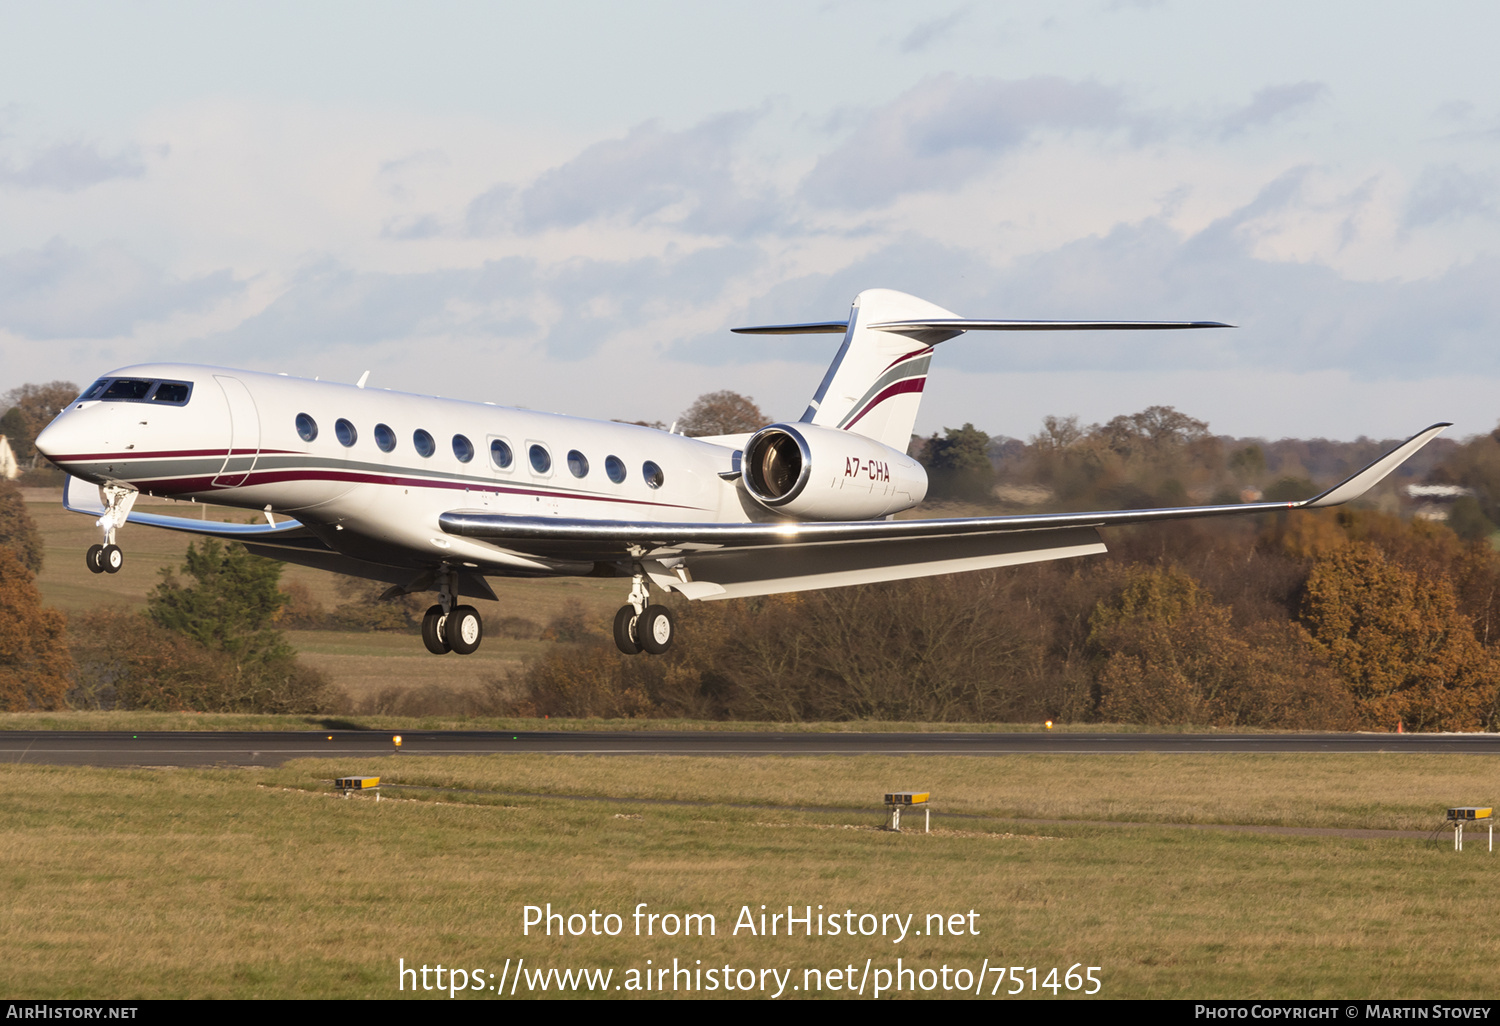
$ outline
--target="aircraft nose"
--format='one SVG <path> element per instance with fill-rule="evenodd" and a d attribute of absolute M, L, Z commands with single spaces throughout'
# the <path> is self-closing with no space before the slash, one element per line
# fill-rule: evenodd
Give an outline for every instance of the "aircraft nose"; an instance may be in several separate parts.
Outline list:
<path fill-rule="evenodd" d="M 79 427 L 74 418 L 70 418 L 67 411 L 56 418 L 40 432 L 35 441 L 35 446 L 42 455 L 55 462 L 59 457 L 66 457 L 69 453 L 80 452 L 76 445 L 83 439 L 79 438 Z"/>

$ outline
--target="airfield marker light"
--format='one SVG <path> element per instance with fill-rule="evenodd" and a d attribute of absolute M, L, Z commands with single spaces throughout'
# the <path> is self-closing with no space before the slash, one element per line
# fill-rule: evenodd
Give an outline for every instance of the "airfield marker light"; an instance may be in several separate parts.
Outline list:
<path fill-rule="evenodd" d="M 398 734 L 393 736 L 393 743 L 396 754 L 397 753 L 398 755 L 402 744 L 402 736 Z"/>
<path fill-rule="evenodd" d="M 1049 719 L 1045 721 L 1045 729 L 1050 730 L 1053 728 L 1053 721 Z"/>

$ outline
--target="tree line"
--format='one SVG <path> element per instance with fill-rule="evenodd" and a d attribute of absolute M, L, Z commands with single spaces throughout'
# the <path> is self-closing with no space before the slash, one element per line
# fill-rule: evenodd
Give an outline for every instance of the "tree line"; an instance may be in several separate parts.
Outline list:
<path fill-rule="evenodd" d="M 497 632 L 554 641 L 525 669 L 464 700 L 470 712 L 567 716 L 679 716 L 781 720 L 1082 721 L 1331 729 L 1496 729 L 1500 708 L 1500 558 L 1488 542 L 1500 500 L 1499 431 L 1448 448 L 1425 476 L 1473 489 L 1478 527 L 1406 520 L 1382 509 L 1348 509 L 1111 530 L 1104 558 L 718 603 L 681 604 L 683 643 L 659 658 L 623 657 L 579 607 L 542 626 L 517 618 Z M 17 488 L 0 482 L 0 708 L 88 707 L 306 712 L 336 710 L 340 701 L 325 677 L 299 664 L 279 628 L 411 629 L 418 600 L 378 601 L 379 588 L 347 581 L 340 606 L 324 611 L 297 585 L 280 586 L 280 565 L 210 540 L 190 546 L 183 566 L 165 573 L 141 612 L 103 607 L 73 618 L 42 606 L 35 585 L 43 548 Z M 969 425 L 913 441 L 912 451 L 929 467 L 934 503 L 965 502 L 1000 511 L 1018 500 L 1074 508 L 1240 500 L 1249 492 L 1310 494 L 1308 442 L 1291 462 L 1262 446 L 1214 437 L 1205 423 L 1162 406 L 1097 425 L 1050 417 L 1028 441 L 993 439 Z M 736 434 L 768 422 L 748 398 L 724 392 L 702 397 L 677 423 L 686 434 Z M 1383 444 L 1367 440 L 1342 457 L 1354 468 Z"/>

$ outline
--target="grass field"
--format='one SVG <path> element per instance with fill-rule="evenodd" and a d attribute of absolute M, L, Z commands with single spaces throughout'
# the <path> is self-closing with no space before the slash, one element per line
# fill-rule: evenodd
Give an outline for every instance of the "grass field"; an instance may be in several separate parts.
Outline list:
<path fill-rule="evenodd" d="M 312 760 L 273 770 L 109 770 L 0 766 L 6 809 L 0 847 L 4 873 L 0 990 L 22 997 L 397 997 L 398 961 L 496 973 L 522 957 L 528 969 L 608 968 L 615 987 L 648 965 L 790 970 L 785 996 L 803 996 L 804 970 L 906 968 L 977 972 L 989 963 L 1048 969 L 1098 966 L 1102 997 L 1490 997 L 1499 949 L 1486 887 L 1500 863 L 1473 839 L 1457 854 L 1448 839 L 1283 836 L 1183 829 L 1173 823 L 1239 822 L 1322 827 L 1433 828 L 1444 805 L 1490 802 L 1496 785 L 1493 760 L 1468 756 L 1137 756 L 711 759 L 600 757 L 384 758 L 357 765 Z M 962 936 L 769 937 L 732 932 L 743 905 L 758 919 L 760 908 L 912 915 L 911 929 L 922 930 L 930 913 L 965 916 Z M 879 831 L 878 796 L 884 789 L 931 786 L 940 816 L 931 835 Z M 620 936 L 522 936 L 523 907 L 550 903 L 555 911 L 622 915 Z M 630 913 L 643 901 L 649 913 L 713 913 L 715 936 L 634 936 Z M 327 778 L 365 771 L 402 784 L 380 802 L 327 795 Z M 1105 827 L 1077 816 L 1137 821 L 1139 827 Z M 1073 822 L 1025 825 L 1008 816 Z"/>

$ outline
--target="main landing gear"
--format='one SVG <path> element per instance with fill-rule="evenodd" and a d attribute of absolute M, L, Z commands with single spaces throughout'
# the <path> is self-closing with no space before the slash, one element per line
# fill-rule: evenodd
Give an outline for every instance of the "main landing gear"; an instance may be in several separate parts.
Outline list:
<path fill-rule="evenodd" d="M 96 522 L 103 535 L 103 543 L 90 546 L 86 553 L 86 564 L 91 573 L 117 573 L 123 565 L 123 550 L 115 543 L 116 531 L 124 525 L 138 493 L 136 489 L 118 485 L 105 485 L 100 490 L 106 507 L 103 515 Z"/>
<path fill-rule="evenodd" d="M 652 654 L 661 654 L 667 651 L 675 636 L 675 621 L 670 610 L 663 606 L 649 604 L 649 583 L 644 573 L 638 572 L 634 575 L 628 604 L 621 607 L 614 618 L 613 633 L 617 647 L 625 654 L 637 654 L 643 650 Z"/>
<path fill-rule="evenodd" d="M 445 568 L 439 572 L 438 587 L 440 602 L 429 608 L 424 617 L 422 625 L 422 635 L 425 646 L 430 653 L 441 655 L 451 651 L 463 655 L 471 654 L 479 648 L 483 634 L 482 620 L 477 610 L 469 605 L 455 605 L 456 593 L 456 576 L 452 570 Z"/>

